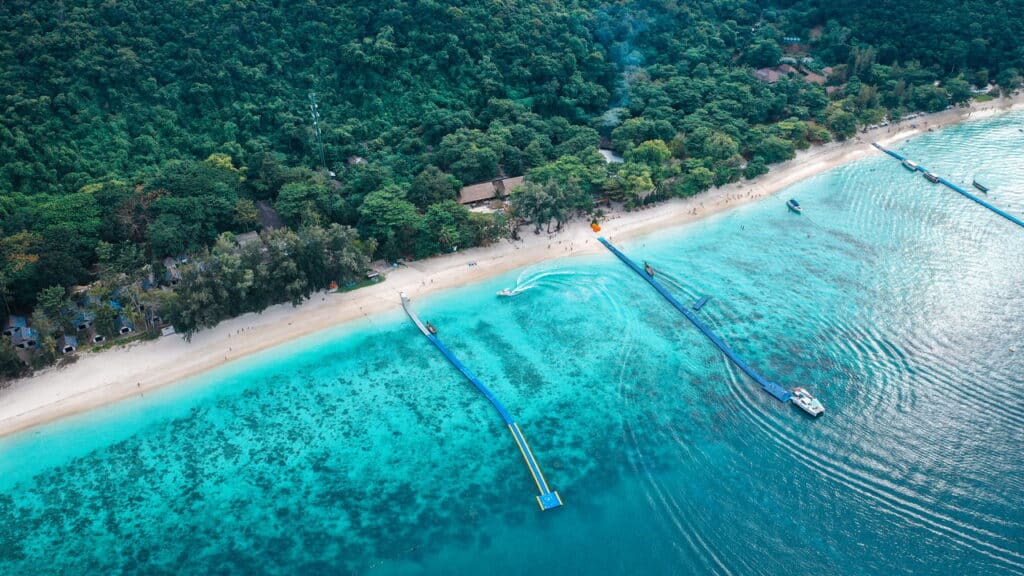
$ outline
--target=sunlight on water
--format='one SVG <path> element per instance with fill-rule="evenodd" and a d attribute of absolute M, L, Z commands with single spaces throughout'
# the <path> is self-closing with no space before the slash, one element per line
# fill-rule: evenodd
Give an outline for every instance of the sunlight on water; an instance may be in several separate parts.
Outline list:
<path fill-rule="evenodd" d="M 806 385 L 827 405 L 827 415 L 815 421 L 764 393 L 610 253 L 539 264 L 493 280 L 415 302 L 422 317 L 438 326 L 445 344 L 490 387 L 517 418 L 551 486 L 563 494 L 565 508 L 539 513 L 533 483 L 500 416 L 398 312 L 313 337 L 154 394 L 4 440 L 0 448 L 0 574 L 210 573 L 251 574 L 322 573 L 423 574 L 593 574 L 769 574 L 1024 573 L 1024 468 L 1019 451 L 1024 442 L 1024 230 L 879 155 L 799 184 L 779 196 L 690 225 L 619 245 L 632 259 L 652 262 L 666 286 L 685 304 L 709 296 L 699 315 L 757 370 L 788 387 Z M 1014 213 L 1024 214 L 1023 114 L 1014 114 L 929 134 L 895 148 L 955 182 L 983 181 L 992 188 L 986 199 Z M 805 215 L 791 215 L 782 204 L 789 196 L 800 199 Z M 501 288 L 516 289 L 514 297 L 495 297 Z"/>

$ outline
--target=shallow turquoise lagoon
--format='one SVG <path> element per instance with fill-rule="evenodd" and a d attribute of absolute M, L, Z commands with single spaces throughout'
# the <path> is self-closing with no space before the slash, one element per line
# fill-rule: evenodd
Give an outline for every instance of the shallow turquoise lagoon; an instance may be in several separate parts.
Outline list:
<path fill-rule="evenodd" d="M 700 333 L 609 253 L 543 263 L 479 285 L 414 301 L 421 316 L 437 325 L 447 346 L 484 380 L 517 418 L 548 480 L 567 505 L 542 514 L 534 502 L 535 487 L 502 419 L 398 311 L 345 327 L 225 367 L 181 385 L 1 441 L 0 448 L 0 574 L 785 574 L 1024 574 L 1024 230 L 879 155 L 811 179 L 773 198 L 686 227 L 618 243 L 633 259 L 650 261 L 683 302 L 712 296 L 699 314 L 761 373 L 788 386 L 805 385 L 821 397 L 829 412 L 816 421 L 775 400 L 731 365 Z M 1024 215 L 1024 115 L 1015 113 L 922 136 L 895 148 L 955 182 L 977 178 L 993 188 L 987 199 L 1014 213 Z M 783 202 L 791 196 L 802 201 L 804 216 L 789 215 Z M 497 299 L 494 291 L 515 285 L 525 289 L 513 298 Z"/>

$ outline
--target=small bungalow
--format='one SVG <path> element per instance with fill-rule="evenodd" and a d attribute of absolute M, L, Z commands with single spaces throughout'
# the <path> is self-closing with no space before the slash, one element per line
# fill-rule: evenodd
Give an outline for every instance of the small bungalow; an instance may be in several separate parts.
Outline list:
<path fill-rule="evenodd" d="M 806 82 L 823 85 L 828 81 L 826 77 L 809 70 L 805 70 L 803 73 L 803 77 Z"/>
<path fill-rule="evenodd" d="M 773 68 L 762 68 L 755 71 L 754 74 L 757 79 L 764 82 L 773 83 L 777 82 L 782 76 L 778 71 Z"/>
<path fill-rule="evenodd" d="M 40 337 L 39 333 L 35 329 L 28 327 L 23 327 L 12 335 L 12 343 L 17 347 L 23 349 L 38 348 Z"/>
<path fill-rule="evenodd" d="M 179 283 L 182 278 L 180 273 L 177 268 L 178 261 L 171 257 L 168 257 L 163 260 L 163 264 L 166 271 L 164 275 L 164 281 L 171 285 L 175 285 Z"/>
<path fill-rule="evenodd" d="M 128 318 L 123 315 L 119 315 L 116 321 L 115 326 L 119 334 L 123 335 L 131 333 L 135 331 L 135 326 Z"/>
<path fill-rule="evenodd" d="M 106 338 L 102 335 L 98 333 L 91 329 L 88 334 L 88 340 L 94 344 L 98 344 L 104 342 Z"/>
<path fill-rule="evenodd" d="M 470 185 L 462 188 L 459 193 L 459 203 L 464 205 L 491 200 L 495 198 L 496 192 L 493 182 L 489 182 L 491 181 Z"/>
<path fill-rule="evenodd" d="M 76 329 L 80 331 L 83 330 L 87 330 L 91 328 L 95 320 L 95 313 L 83 310 L 75 316 L 72 322 Z"/>
<path fill-rule="evenodd" d="M 15 333 L 27 327 L 27 320 L 24 316 L 10 315 L 5 323 L 3 331 L 3 336 L 13 337 Z"/>
<path fill-rule="evenodd" d="M 478 203 L 508 196 L 514 190 L 524 184 L 524 176 L 518 176 L 494 180 L 470 185 L 460 189 L 458 203 L 465 205 Z"/>
<path fill-rule="evenodd" d="M 510 177 L 495 181 L 495 188 L 499 197 L 507 196 L 511 194 L 512 191 L 524 185 L 525 177 L 523 176 L 518 176 L 516 177 Z"/>
<path fill-rule="evenodd" d="M 143 292 L 158 288 L 154 277 L 152 273 L 146 275 L 146 277 L 141 280 L 140 285 Z"/>
<path fill-rule="evenodd" d="M 65 335 L 58 340 L 57 345 L 62 354 L 67 354 L 75 352 L 78 346 L 78 341 L 76 337 L 67 335 Z"/>

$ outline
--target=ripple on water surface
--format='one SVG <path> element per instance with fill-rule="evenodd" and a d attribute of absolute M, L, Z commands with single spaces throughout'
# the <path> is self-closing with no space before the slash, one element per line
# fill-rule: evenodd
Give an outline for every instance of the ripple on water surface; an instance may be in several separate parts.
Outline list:
<path fill-rule="evenodd" d="M 448 347 L 488 384 L 518 419 L 549 482 L 566 500 L 565 508 L 541 514 L 533 504 L 534 485 L 498 415 L 397 312 L 232 365 L 182 386 L 4 441 L 0 450 L 0 572 L 7 574 L 184 573 L 266 574 L 315 573 L 420 574 L 487 573 L 715 574 L 1024 574 L 1024 467 L 1019 456 L 1024 440 L 1024 232 L 956 194 L 877 156 L 810 179 L 767 201 L 621 245 L 634 259 L 651 261 L 665 283 L 684 303 L 711 296 L 699 315 L 757 370 L 787 386 L 807 385 L 823 399 L 829 412 L 815 421 L 764 393 L 610 253 L 540 264 L 486 283 L 416 302 L 421 315 L 438 326 Z M 897 149 L 958 183 L 977 177 L 992 188 L 987 200 L 1024 214 L 1024 165 L 1019 161 L 1021 113 L 927 134 Z M 782 201 L 797 196 L 806 209 L 803 217 L 788 214 Z M 512 299 L 493 296 L 505 287 L 518 289 Z"/>

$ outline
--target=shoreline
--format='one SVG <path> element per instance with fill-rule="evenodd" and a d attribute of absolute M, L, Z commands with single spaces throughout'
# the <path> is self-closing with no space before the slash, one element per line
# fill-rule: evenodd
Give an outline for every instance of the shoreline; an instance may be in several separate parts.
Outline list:
<path fill-rule="evenodd" d="M 0 438 L 66 417 L 137 396 L 302 337 L 400 307 L 398 292 L 407 292 L 412 298 L 485 280 L 510 271 L 547 260 L 601 252 L 601 247 L 586 221 L 572 221 L 558 235 L 532 234 L 528 227 L 520 239 L 435 257 L 390 270 L 384 282 L 344 293 L 316 293 L 298 308 L 286 303 L 272 306 L 260 314 L 249 313 L 195 334 L 190 344 L 179 337 L 137 342 L 96 353 L 81 354 L 73 365 L 45 369 L 30 377 L 16 380 L 0 392 Z M 797 153 L 795 159 L 770 167 L 769 172 L 753 180 L 734 183 L 683 199 L 673 199 L 637 212 L 613 212 L 601 221 L 602 235 L 615 239 L 632 238 L 690 223 L 772 195 L 796 183 L 842 165 L 879 153 L 870 143 L 875 142 L 888 146 L 932 130 L 1024 108 L 1024 94 L 929 114 L 899 124 L 860 133 L 852 139 L 815 146 Z"/>

